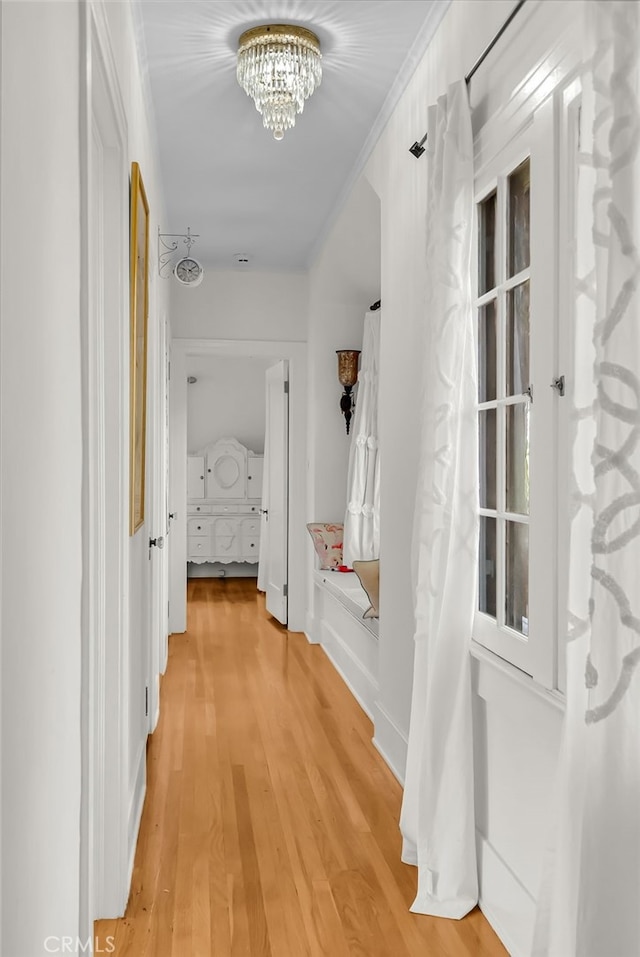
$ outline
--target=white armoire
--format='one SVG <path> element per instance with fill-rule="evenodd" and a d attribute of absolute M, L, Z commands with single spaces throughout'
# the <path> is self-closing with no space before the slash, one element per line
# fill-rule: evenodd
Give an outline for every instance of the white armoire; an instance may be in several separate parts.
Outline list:
<path fill-rule="evenodd" d="M 188 456 L 187 490 L 188 500 L 188 533 L 187 560 L 196 563 L 213 562 L 259 562 L 260 512 L 263 471 L 263 455 L 252 452 L 234 438 L 221 438 L 200 452 Z"/>

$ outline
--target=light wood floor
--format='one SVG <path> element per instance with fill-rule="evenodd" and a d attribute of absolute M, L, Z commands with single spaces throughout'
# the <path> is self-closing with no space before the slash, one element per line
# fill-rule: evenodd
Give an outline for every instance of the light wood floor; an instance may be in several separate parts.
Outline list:
<path fill-rule="evenodd" d="M 415 869 L 400 862 L 400 787 L 371 744 L 372 726 L 318 645 L 310 646 L 303 635 L 289 633 L 268 616 L 252 579 L 190 580 L 188 633 L 171 637 L 169 665 L 161 689 L 161 719 L 148 747 L 148 785 L 129 904 L 123 920 L 97 922 L 97 938 L 106 953 L 108 934 L 115 937 L 114 957 L 354 957 L 495 957 L 507 953 L 478 909 L 459 922 L 410 914 L 416 883 Z"/>

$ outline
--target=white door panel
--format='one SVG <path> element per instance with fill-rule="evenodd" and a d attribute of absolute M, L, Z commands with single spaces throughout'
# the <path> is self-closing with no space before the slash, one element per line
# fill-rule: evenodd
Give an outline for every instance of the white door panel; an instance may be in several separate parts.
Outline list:
<path fill-rule="evenodd" d="M 288 402 L 288 364 L 284 359 L 266 371 L 267 431 L 269 450 L 266 457 L 268 473 L 265 484 L 268 490 L 266 525 L 267 538 L 266 555 L 266 608 L 271 615 L 283 624 L 287 624 L 288 616 Z"/>

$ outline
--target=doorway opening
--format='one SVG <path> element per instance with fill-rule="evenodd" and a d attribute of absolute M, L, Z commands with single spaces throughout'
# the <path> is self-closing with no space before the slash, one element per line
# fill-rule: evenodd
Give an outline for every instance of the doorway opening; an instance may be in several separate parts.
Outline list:
<path fill-rule="evenodd" d="M 305 533 L 306 389 L 306 343 L 173 339 L 170 402 L 171 456 L 170 481 L 170 511 L 174 516 L 170 539 L 170 632 L 185 632 L 187 578 L 205 576 L 224 577 L 260 575 L 259 587 L 267 593 L 266 609 L 291 630 L 304 631 L 305 616 Z"/>
<path fill-rule="evenodd" d="M 187 577 L 238 577 L 259 578 L 259 546 L 263 491 L 263 467 L 265 447 L 265 373 L 274 360 L 267 357 L 243 357 L 189 356 L 186 363 L 187 383 L 187 500 L 188 506 Z M 226 469 L 227 475 L 218 474 Z"/>

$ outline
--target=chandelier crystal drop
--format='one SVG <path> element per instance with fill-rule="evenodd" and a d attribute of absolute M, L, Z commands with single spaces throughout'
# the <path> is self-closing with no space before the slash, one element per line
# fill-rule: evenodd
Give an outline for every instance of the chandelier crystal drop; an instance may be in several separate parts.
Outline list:
<path fill-rule="evenodd" d="M 320 84 L 322 75 L 320 46 L 318 38 L 310 31 L 298 26 L 277 24 L 270 24 L 251 29 L 242 34 L 239 41 L 237 69 L 237 81 L 254 101 L 258 112 L 262 114 L 264 127 L 273 131 L 275 140 L 282 140 L 285 131 L 294 127 L 297 113 L 302 113 L 305 101 Z"/>

